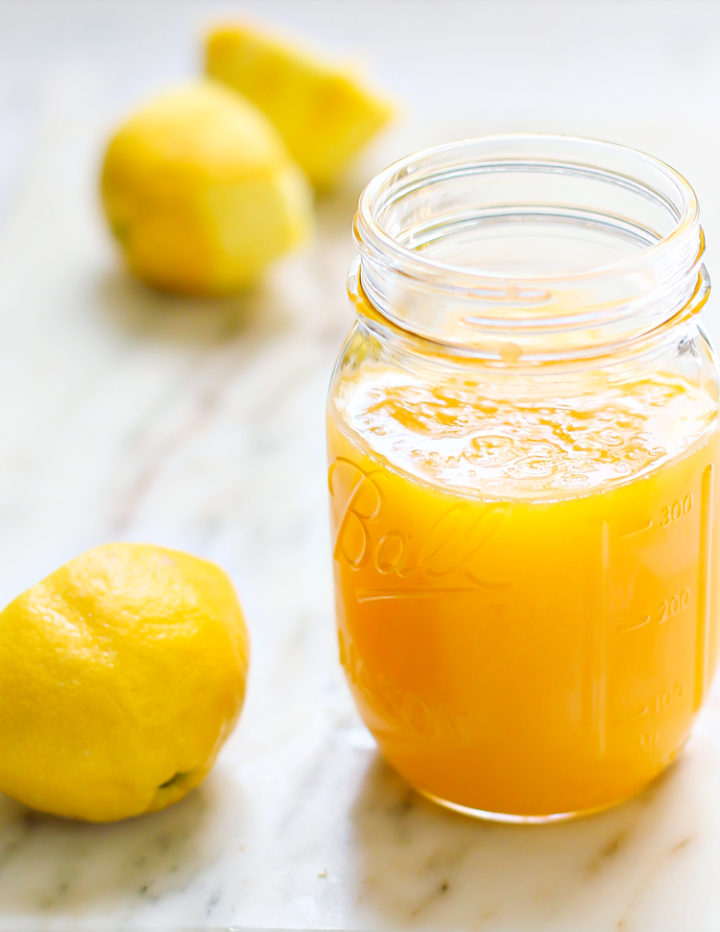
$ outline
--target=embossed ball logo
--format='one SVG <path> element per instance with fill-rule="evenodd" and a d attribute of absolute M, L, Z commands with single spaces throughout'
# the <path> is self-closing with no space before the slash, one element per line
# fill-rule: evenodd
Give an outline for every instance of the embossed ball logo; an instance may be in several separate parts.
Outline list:
<path fill-rule="evenodd" d="M 492 577 L 488 569 L 487 557 L 493 538 L 507 520 L 509 512 L 507 504 L 499 502 L 454 502 L 443 510 L 433 509 L 432 516 L 426 522 L 420 515 L 415 530 L 407 528 L 407 515 L 403 515 L 404 530 L 395 526 L 392 505 L 381 487 L 382 470 L 367 471 L 349 458 L 339 457 L 330 465 L 328 477 L 334 517 L 334 559 L 342 565 L 366 575 L 389 578 L 384 586 L 357 590 L 358 602 L 384 599 L 433 597 L 455 593 L 473 592 L 479 589 L 506 589 L 510 582 Z M 413 584 L 399 586 L 401 580 Z"/>

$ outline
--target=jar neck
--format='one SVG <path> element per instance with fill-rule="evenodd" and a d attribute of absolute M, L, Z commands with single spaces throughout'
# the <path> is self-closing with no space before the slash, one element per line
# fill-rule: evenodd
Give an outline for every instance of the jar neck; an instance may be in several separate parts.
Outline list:
<path fill-rule="evenodd" d="M 503 363 L 532 364 L 603 356 L 647 342 L 696 315 L 708 298 L 710 283 L 702 262 L 704 242 L 695 195 L 686 181 L 669 167 L 651 157 L 619 146 L 571 137 L 515 136 L 488 138 L 457 143 L 413 155 L 391 166 L 368 185 L 360 200 L 354 231 L 360 255 L 355 290 L 374 325 L 445 348 L 450 352 Z"/>

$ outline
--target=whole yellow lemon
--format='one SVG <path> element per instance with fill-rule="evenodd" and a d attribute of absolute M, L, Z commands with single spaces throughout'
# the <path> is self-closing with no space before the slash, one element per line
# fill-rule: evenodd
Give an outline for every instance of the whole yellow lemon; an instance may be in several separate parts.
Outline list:
<path fill-rule="evenodd" d="M 99 822 L 116 820 L 163 808 L 185 796 L 205 778 L 238 717 L 244 700 L 249 653 L 248 637 L 241 609 L 230 580 L 218 566 L 188 554 L 147 545 L 117 543 L 83 553 L 23 593 L 0 613 L 0 790 L 33 808 L 61 816 Z"/>
<path fill-rule="evenodd" d="M 308 182 L 289 155 L 279 134 L 260 110 L 242 96 L 206 79 L 161 94 L 129 118 L 112 136 L 105 153 L 101 175 L 101 196 L 107 219 L 132 271 L 145 282 L 164 290 L 202 295 L 229 294 L 253 284 L 271 261 L 307 237 L 312 223 L 312 200 Z"/>

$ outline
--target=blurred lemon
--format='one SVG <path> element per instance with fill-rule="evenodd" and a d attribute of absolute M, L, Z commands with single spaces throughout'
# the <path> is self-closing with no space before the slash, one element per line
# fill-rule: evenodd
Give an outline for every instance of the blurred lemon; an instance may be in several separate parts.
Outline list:
<path fill-rule="evenodd" d="M 23 593 L 0 613 L 0 790 L 29 806 L 61 816 L 104 822 L 161 809 L 183 797 L 204 779 L 236 721 L 244 701 L 249 645 L 243 616 L 230 580 L 216 565 L 187 554 L 146 545 L 110 544 L 84 553 Z"/>
<path fill-rule="evenodd" d="M 391 118 L 392 110 L 389 104 L 365 88 L 361 79 L 347 69 L 339 68 L 278 39 L 241 24 L 221 26 L 210 31 L 206 39 L 205 64 L 207 74 L 226 83 L 256 104 L 272 121 L 281 133 L 290 152 L 316 187 L 323 188 L 330 186 L 356 152 Z"/>
<path fill-rule="evenodd" d="M 305 238 L 312 223 L 311 191 L 299 168 L 292 161 L 277 131 L 254 105 L 223 86 L 205 79 L 165 93 L 144 106 L 122 125 L 109 141 L 102 168 L 101 191 L 106 216 L 133 272 L 148 283 L 162 289 L 206 295 L 229 293 L 255 283 L 269 262 Z"/>

